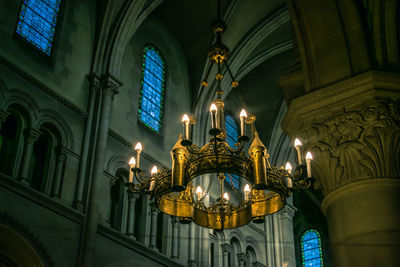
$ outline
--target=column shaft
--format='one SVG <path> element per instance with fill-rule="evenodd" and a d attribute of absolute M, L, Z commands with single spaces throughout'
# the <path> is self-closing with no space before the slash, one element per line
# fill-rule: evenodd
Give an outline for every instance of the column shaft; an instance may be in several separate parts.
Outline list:
<path fill-rule="evenodd" d="M 102 191 L 104 164 L 104 159 L 106 152 L 107 141 L 110 117 L 111 113 L 111 104 L 114 96 L 118 91 L 118 87 L 121 84 L 109 76 L 104 77 L 102 92 L 103 90 L 103 94 L 100 118 L 95 158 L 93 169 L 93 175 L 91 185 L 89 192 L 89 201 L 88 209 L 82 234 L 81 242 L 83 250 L 81 257 L 81 266 L 92 266 L 96 241 L 97 224 L 100 217 L 99 208 L 99 200 L 102 195 Z"/>
<path fill-rule="evenodd" d="M 52 192 L 51 196 L 59 198 L 60 196 L 61 188 L 61 184 L 62 176 L 64 168 L 66 158 L 66 154 L 63 152 L 62 151 L 61 147 L 60 149 L 58 152 L 58 153 L 56 161 L 56 169 L 53 183 Z"/>
<path fill-rule="evenodd" d="M 29 185 L 30 183 L 28 175 L 29 173 L 31 160 L 33 152 L 34 144 L 38 139 L 41 134 L 40 132 L 34 129 L 31 128 L 27 130 L 26 134 L 25 145 L 22 163 L 21 166 L 20 179 L 22 183 Z"/>
<path fill-rule="evenodd" d="M 151 228 L 150 245 L 149 247 L 153 249 L 157 249 L 156 244 L 157 246 L 157 220 L 158 212 L 156 207 L 154 206 L 152 206 L 151 211 Z"/>
<path fill-rule="evenodd" d="M 95 102 L 95 98 L 100 86 L 100 82 L 98 78 L 94 75 L 90 75 L 89 78 L 89 94 L 88 113 L 85 126 L 84 139 L 82 143 L 81 161 L 80 162 L 78 180 L 74 203 L 74 207 L 83 212 L 83 193 L 85 185 L 87 174 L 87 170 L 90 141 L 92 134 L 93 118 Z"/>
<path fill-rule="evenodd" d="M 125 234 L 131 238 L 136 239 L 134 235 L 135 214 L 135 211 L 136 199 L 139 197 L 135 194 L 131 193 L 129 194 L 128 211 L 128 216 L 127 229 L 127 233 Z"/>

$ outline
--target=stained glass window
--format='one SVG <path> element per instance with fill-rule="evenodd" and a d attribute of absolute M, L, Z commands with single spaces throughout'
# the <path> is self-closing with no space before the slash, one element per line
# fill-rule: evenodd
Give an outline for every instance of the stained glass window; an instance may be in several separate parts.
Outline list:
<path fill-rule="evenodd" d="M 239 133 L 238 132 L 237 124 L 233 117 L 229 114 L 225 114 L 225 125 L 227 136 L 227 141 L 230 147 L 233 147 L 235 143 L 237 143 Z M 227 182 L 230 182 L 230 177 L 232 180 L 233 185 L 237 188 L 239 188 L 239 176 L 230 174 L 226 174 L 225 173 Z"/>
<path fill-rule="evenodd" d="M 303 266 L 308 267 L 322 267 L 323 265 L 321 245 L 321 241 L 319 233 L 315 230 L 307 230 L 303 235 L 301 240 L 302 256 Z"/>
<path fill-rule="evenodd" d="M 145 125 L 157 133 L 159 133 L 162 125 L 162 117 L 164 100 L 165 78 L 165 64 L 159 52 L 153 46 L 145 46 L 144 52 L 142 70 L 143 74 L 141 94 L 139 106 L 139 120 Z"/>
<path fill-rule="evenodd" d="M 47 55 L 51 54 L 58 16 L 60 8 L 60 0 L 23 0 L 16 31 L 19 35 L 32 44 Z"/>

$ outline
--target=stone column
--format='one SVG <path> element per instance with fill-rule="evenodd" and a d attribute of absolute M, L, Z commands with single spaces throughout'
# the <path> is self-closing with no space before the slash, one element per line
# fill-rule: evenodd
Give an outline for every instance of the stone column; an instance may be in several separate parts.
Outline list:
<path fill-rule="evenodd" d="M 279 217 L 281 232 L 281 251 L 280 255 L 281 255 L 282 266 L 289 267 L 296 267 L 295 244 L 293 230 L 293 219 L 296 208 L 291 205 L 292 204 L 287 203 L 287 204 L 281 212 L 279 212 Z"/>
<path fill-rule="evenodd" d="M 118 89 L 122 84 L 110 75 L 105 75 L 102 79 L 102 98 L 101 109 L 99 119 L 99 124 L 97 136 L 96 153 L 94 156 L 94 160 L 92 176 L 89 192 L 89 198 L 87 214 L 85 220 L 84 227 L 82 230 L 81 244 L 83 249 L 80 256 L 81 260 L 81 266 L 92 266 L 96 241 L 97 226 L 100 218 L 99 207 L 100 200 L 102 197 L 103 171 L 104 171 L 104 159 L 106 152 L 107 141 L 112 103 L 114 96 L 118 93 Z"/>
<path fill-rule="evenodd" d="M 232 248 L 230 244 L 224 244 L 220 247 L 222 248 L 223 260 L 223 267 L 230 267 L 229 264 L 229 252 L 233 251 L 232 250 Z"/>
<path fill-rule="evenodd" d="M 149 247 L 153 249 L 157 250 L 157 223 L 158 211 L 155 205 L 155 203 L 152 203 L 151 206 L 151 222 L 150 239 L 150 243 Z"/>
<path fill-rule="evenodd" d="M 250 262 L 249 255 L 248 255 L 244 253 L 240 253 L 238 254 L 237 255 L 238 260 L 239 264 L 239 267 L 245 267 L 250 266 Z"/>
<path fill-rule="evenodd" d="M 179 221 L 177 217 L 172 217 L 171 215 L 172 227 L 172 257 L 173 259 L 177 259 L 178 258 L 179 240 L 179 233 L 180 225 Z"/>
<path fill-rule="evenodd" d="M 82 143 L 81 159 L 79 169 L 78 182 L 76 190 L 74 203 L 74 207 L 80 211 L 84 211 L 83 197 L 83 193 L 87 176 L 87 170 L 89 150 L 91 141 L 92 134 L 93 118 L 95 103 L 96 96 L 99 90 L 101 85 L 100 80 L 96 75 L 93 74 L 88 77 L 89 83 L 89 95 L 88 112 L 85 125 L 84 139 Z"/>
<path fill-rule="evenodd" d="M 282 126 L 292 138 L 298 136 L 303 138 L 305 150 L 310 150 L 315 155 L 312 164 L 313 175 L 316 179 L 314 187 L 320 187 L 324 196 L 322 209 L 327 219 L 334 266 L 400 266 L 400 163 L 400 75 L 396 74 L 370 71 L 313 92 L 293 100 Z"/>
<path fill-rule="evenodd" d="M 134 231 L 135 215 L 135 210 L 136 200 L 138 199 L 139 195 L 134 193 L 129 192 L 128 194 L 129 198 L 128 207 L 128 213 L 127 232 L 127 236 L 133 239 L 136 239 L 134 235 Z"/>
<path fill-rule="evenodd" d="M 190 223 L 189 226 L 189 256 L 188 263 L 190 267 L 192 267 L 197 266 L 195 258 L 195 227 L 194 223 Z"/>
<path fill-rule="evenodd" d="M 60 148 L 62 147 L 58 148 L 56 160 L 56 167 L 54 179 L 53 183 L 51 196 L 53 197 L 60 198 L 61 186 L 62 176 L 65 164 L 66 159 L 66 155 L 62 148 Z"/>
<path fill-rule="evenodd" d="M 37 141 L 41 134 L 41 132 L 32 128 L 30 128 L 26 130 L 25 146 L 24 150 L 23 159 L 21 163 L 20 179 L 23 184 L 29 185 L 30 183 L 28 175 L 29 175 L 30 166 L 34 145 L 34 143 Z"/>

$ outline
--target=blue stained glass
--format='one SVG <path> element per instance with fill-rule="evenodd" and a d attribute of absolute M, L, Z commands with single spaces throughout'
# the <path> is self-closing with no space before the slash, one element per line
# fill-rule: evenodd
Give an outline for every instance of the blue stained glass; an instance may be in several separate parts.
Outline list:
<path fill-rule="evenodd" d="M 313 267 L 317 266 L 318 267 L 322 267 L 323 265 L 321 246 L 321 242 L 319 233 L 315 230 L 308 230 L 303 234 L 301 242 L 303 266 L 308 267 Z"/>
<path fill-rule="evenodd" d="M 225 126 L 227 137 L 227 141 L 230 147 L 233 147 L 237 142 L 239 134 L 238 135 L 238 130 L 236 122 L 232 116 L 228 114 L 226 114 L 225 119 Z M 230 177 L 232 180 L 233 185 L 237 188 L 239 188 L 239 176 L 237 175 L 232 175 L 231 173 Z M 228 176 L 230 174 L 224 174 L 228 177 L 226 177 L 227 182 L 231 181 L 230 180 Z"/>
<path fill-rule="evenodd" d="M 23 0 L 16 31 L 20 36 L 34 45 L 43 52 L 48 55 L 50 55 L 53 44 L 54 37 L 61 0 Z"/>
<path fill-rule="evenodd" d="M 142 123 L 154 131 L 158 133 L 160 132 L 163 107 L 163 98 L 165 82 L 164 75 L 165 77 L 165 71 L 164 62 L 158 52 L 152 46 L 146 46 L 144 51 L 143 76 L 142 87 L 139 111 L 139 118 Z"/>

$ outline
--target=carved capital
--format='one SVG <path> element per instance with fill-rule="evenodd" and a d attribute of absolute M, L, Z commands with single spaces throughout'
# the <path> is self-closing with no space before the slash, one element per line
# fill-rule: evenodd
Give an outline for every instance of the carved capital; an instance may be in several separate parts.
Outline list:
<path fill-rule="evenodd" d="M 320 123 L 312 123 L 300 130 L 299 135 L 304 138 L 305 149 L 313 152 L 315 156 L 312 164 L 315 175 L 319 181 L 324 194 L 327 194 L 337 188 L 347 183 L 360 179 L 379 177 L 400 177 L 400 100 L 395 101 L 388 99 L 381 99 L 366 103 L 362 108 L 342 112 Z"/>
<path fill-rule="evenodd" d="M 99 90 L 101 86 L 101 82 L 99 77 L 95 74 L 93 73 L 89 75 L 88 74 L 89 87 L 89 91 L 90 95 L 92 95 L 96 94 Z"/>
<path fill-rule="evenodd" d="M 237 255 L 239 263 L 240 262 L 247 262 L 249 259 L 249 255 L 248 255 L 244 253 L 238 253 Z"/>
<path fill-rule="evenodd" d="M 41 132 L 37 130 L 32 128 L 27 128 L 25 132 L 26 140 L 25 142 L 29 144 L 32 144 L 36 142 L 42 133 Z"/>
<path fill-rule="evenodd" d="M 105 74 L 107 75 L 103 75 L 101 81 L 103 94 L 112 96 L 113 97 L 117 94 L 119 93 L 119 87 L 122 86 L 122 82 L 121 82 L 117 79 L 109 74 Z"/>

